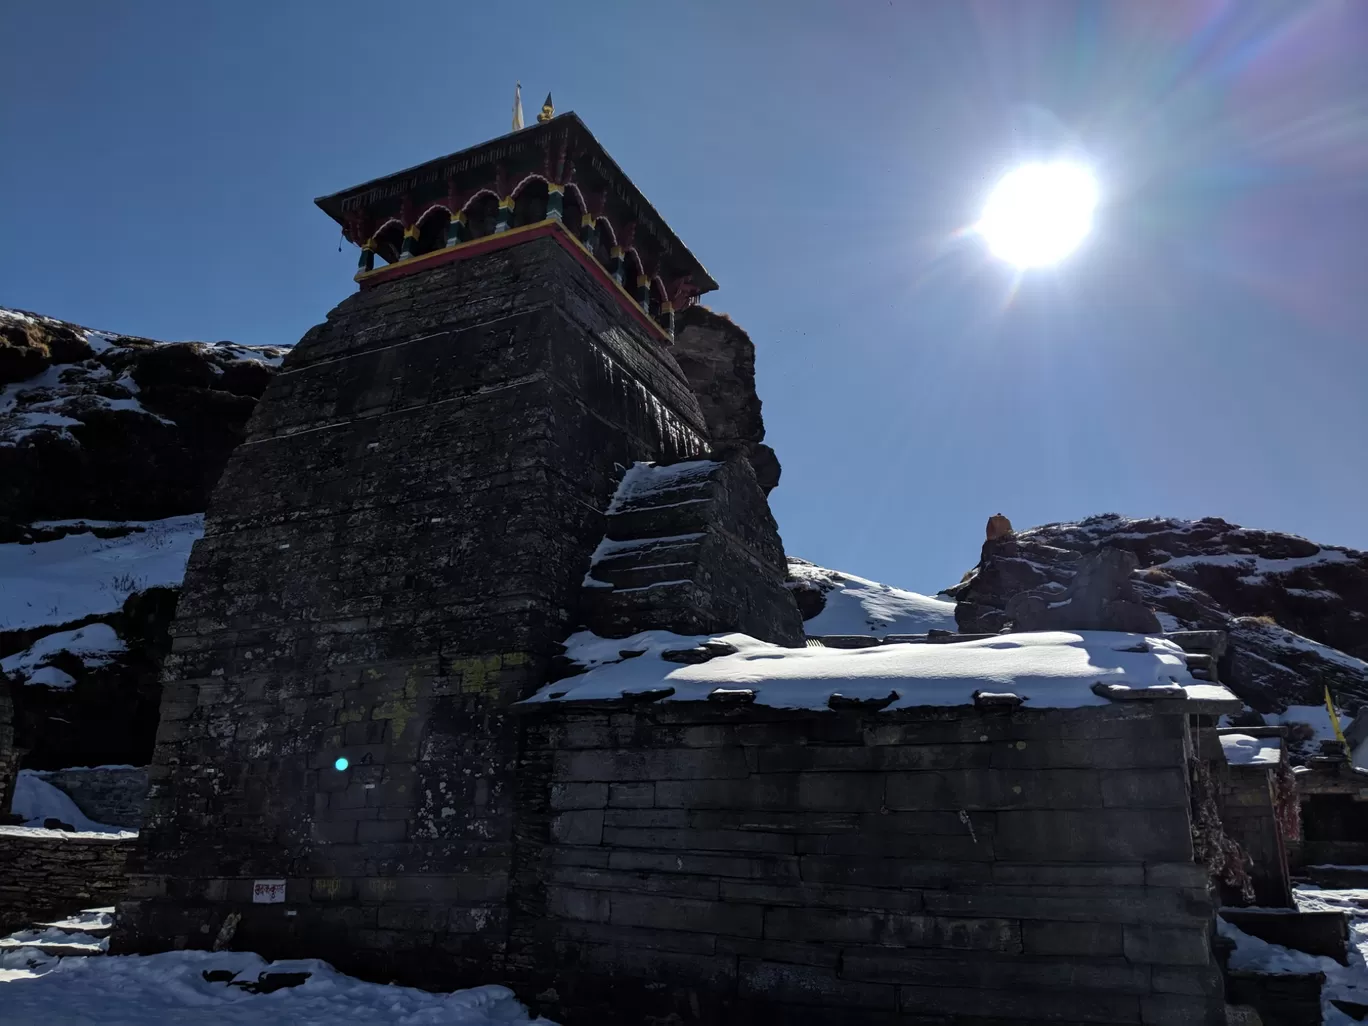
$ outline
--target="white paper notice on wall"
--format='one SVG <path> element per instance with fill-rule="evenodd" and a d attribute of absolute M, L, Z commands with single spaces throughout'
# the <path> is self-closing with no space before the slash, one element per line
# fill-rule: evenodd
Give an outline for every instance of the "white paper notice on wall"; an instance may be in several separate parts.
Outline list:
<path fill-rule="evenodd" d="M 281 903 L 285 902 L 286 881 L 282 879 L 254 880 L 252 903 Z"/>

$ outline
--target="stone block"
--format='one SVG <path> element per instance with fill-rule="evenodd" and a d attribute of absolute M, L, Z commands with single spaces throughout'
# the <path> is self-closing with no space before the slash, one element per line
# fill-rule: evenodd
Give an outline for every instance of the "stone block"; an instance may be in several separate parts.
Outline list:
<path fill-rule="evenodd" d="M 1205 924 L 1195 924 L 1185 927 L 1168 927 L 1149 924 L 1136 924 L 1124 926 L 1124 953 L 1132 962 L 1166 965 L 1206 966 L 1211 962 L 1210 942 Z"/>
<path fill-rule="evenodd" d="M 924 906 L 928 911 L 946 915 L 987 916 L 1068 922 L 1094 922 L 1186 926 L 1208 923 L 1211 913 L 1210 903 L 1189 898 L 1181 892 L 1148 888 L 1065 888 L 983 885 L 972 890 L 954 891 L 928 890 L 923 893 Z"/>
<path fill-rule="evenodd" d="M 1032 921 L 1028 920 L 1021 923 L 1023 951 L 1031 955 L 1071 955 L 1104 957 L 1123 955 L 1123 928 L 1119 923 Z"/>
<path fill-rule="evenodd" d="M 551 823 L 551 835 L 555 842 L 574 845 L 593 845 L 602 842 L 604 827 L 604 812 L 600 810 L 578 810 L 580 811 L 563 812 L 553 817 Z"/>
<path fill-rule="evenodd" d="M 720 884 L 717 879 L 679 874 L 630 872 L 583 867 L 562 866 L 551 869 L 548 877 L 552 883 L 582 889 L 600 889 L 618 892 L 632 892 L 711 899 L 719 897 Z"/>
<path fill-rule="evenodd" d="M 1178 863 L 1152 863 L 1145 866 L 1145 883 L 1151 886 L 1191 889 L 1201 889 L 1207 887 L 1210 879 L 1208 872 L 1204 866 L 1191 862 Z"/>
<path fill-rule="evenodd" d="M 951 1021 L 986 1021 L 995 1024 L 1006 1021 L 1055 1022 L 1071 1024 L 1104 1023 L 1110 1026 L 1130 1026 L 1141 1023 L 1139 995 L 1102 992 L 1032 990 L 1028 995 L 1018 990 L 911 985 L 899 986 L 900 1010 L 906 1015 L 944 1015 L 954 1017 Z"/>
<path fill-rule="evenodd" d="M 610 893 L 602 891 L 579 890 L 561 886 L 547 888 L 547 911 L 550 916 L 588 922 L 605 923 L 609 922 L 611 913 Z"/>
<path fill-rule="evenodd" d="M 551 785 L 550 802 L 551 809 L 558 811 L 586 809 L 604 809 L 608 802 L 608 785 L 603 783 L 572 783 L 556 781 Z"/>
<path fill-rule="evenodd" d="M 1020 924 L 1013 920 L 986 917 L 958 918 L 935 916 L 936 945 L 947 949 L 962 950 L 997 951 L 1013 953 L 1022 951 Z"/>
<path fill-rule="evenodd" d="M 1047 865 L 1027 863 L 999 862 L 993 868 L 992 882 L 1004 886 L 1055 887 L 1137 887 L 1147 883 L 1147 867 L 1139 863 L 1127 864 L 1098 864 L 1078 863 L 1066 865 Z"/>
<path fill-rule="evenodd" d="M 1002 811 L 997 815 L 998 830 L 994 840 L 997 857 L 1009 861 L 1034 862 L 1170 862 L 1191 861 L 1192 845 L 1187 809 L 1155 809 L 1139 814 L 1123 809 L 1060 811 L 1039 809 Z"/>
<path fill-rule="evenodd" d="M 745 779 L 750 771 L 743 752 L 737 749 L 677 749 L 656 751 L 622 751 L 590 750 L 557 752 L 554 756 L 554 768 L 556 779 L 567 782 L 590 781 L 616 782 L 637 781 L 672 781 L 722 779 L 731 780 Z"/>
<path fill-rule="evenodd" d="M 1132 809 L 1174 808 L 1187 809 L 1190 803 L 1186 769 L 1178 767 L 1173 768 L 1116 770 L 1100 774 L 1103 800 L 1105 806 Z"/>
<path fill-rule="evenodd" d="M 1141 999 L 1141 1022 L 1146 1026 L 1225 1026 L 1227 1021 L 1225 1003 L 1218 993 L 1204 998 L 1188 997 L 1172 995 L 1151 995 Z"/>
<path fill-rule="evenodd" d="M 406 821 L 402 820 L 381 821 L 377 820 L 371 821 L 358 821 L 356 838 L 358 843 L 366 844 L 371 843 L 394 843 L 404 841 L 407 836 L 408 825 Z"/>
<path fill-rule="evenodd" d="M 796 850 L 793 837 L 778 834 L 746 831 L 615 828 L 604 827 L 603 844 L 626 848 L 661 848 L 677 851 L 767 852 L 778 854 L 791 854 Z"/>
<path fill-rule="evenodd" d="M 649 895 L 616 893 L 611 898 L 611 922 L 617 925 L 702 932 L 757 938 L 762 936 L 765 910 L 761 907 L 717 901 L 708 901 Z"/>
<path fill-rule="evenodd" d="M 812 908 L 770 906 L 764 910 L 764 936 L 766 940 L 904 947 L 930 946 L 935 940 L 935 922 L 931 917 L 912 915 L 827 910 Z"/>
<path fill-rule="evenodd" d="M 655 784 L 647 782 L 639 783 L 613 783 L 608 786 L 608 805 L 615 808 L 651 808 L 655 803 Z"/>
<path fill-rule="evenodd" d="M 799 860 L 803 882 L 841 886 L 901 888 L 933 888 L 975 885 L 988 882 L 993 868 L 986 863 L 918 862 L 906 859 L 857 856 L 802 855 Z"/>
<path fill-rule="evenodd" d="M 851 912 L 867 911 L 881 914 L 918 912 L 922 906 L 921 892 L 914 890 L 894 890 L 867 888 L 851 888 L 799 883 L 795 872 L 791 883 L 777 883 L 721 879 L 720 894 L 724 900 L 807 908 L 835 909 Z"/>
<path fill-rule="evenodd" d="M 1039 958 L 932 950 L 899 952 L 854 947 L 843 952 L 842 971 L 846 978 L 900 984 L 923 985 L 932 980 L 937 986 L 1013 990 L 1020 994 L 1026 1007 L 1036 991 L 1088 992 L 1097 991 L 1142 995 L 1150 993 L 1150 967 L 1130 965 L 1123 958 Z"/>
<path fill-rule="evenodd" d="M 1223 994 L 1223 982 L 1220 969 L 1214 964 L 1196 966 L 1174 966 L 1154 965 L 1151 969 L 1153 990 L 1158 994 L 1168 994 L 1195 997 L 1206 997 Z"/>
<path fill-rule="evenodd" d="M 861 1008 L 894 1010 L 897 1006 L 897 989 L 892 986 L 854 982 L 838 978 L 834 972 L 816 967 L 741 958 L 738 965 L 737 993 L 740 998 L 763 998 L 767 1000 L 811 1004 L 851 1009 Z"/>

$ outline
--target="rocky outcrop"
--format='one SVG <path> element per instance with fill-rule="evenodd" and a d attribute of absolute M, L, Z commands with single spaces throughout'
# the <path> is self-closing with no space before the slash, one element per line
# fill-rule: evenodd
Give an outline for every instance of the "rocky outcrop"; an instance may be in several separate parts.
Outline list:
<path fill-rule="evenodd" d="M 715 453 L 739 451 L 749 459 L 755 471 L 757 480 L 766 494 L 778 485 L 781 468 L 773 449 L 764 444 L 765 428 L 755 382 L 755 347 L 747 333 L 727 317 L 702 306 L 692 306 L 684 309 L 677 317 L 675 342 L 672 353 L 687 377 L 705 417 Z"/>
<path fill-rule="evenodd" d="M 97 763 L 145 763 L 151 757 L 160 693 L 158 672 L 177 595 L 163 564 L 149 580 L 147 563 L 167 564 L 168 541 L 189 542 L 155 526 L 167 518 L 204 512 L 210 492 L 268 381 L 287 350 L 220 343 L 166 343 L 98 331 L 34 314 L 0 309 L 0 545 L 10 602 L 0 604 L 0 684 L 11 709 L 12 743 L 0 745 L 0 762 L 18 753 L 24 767 L 42 769 Z M 86 590 L 100 599 L 52 604 L 37 597 L 44 580 L 56 572 L 54 587 L 67 597 Z M 94 553 L 92 539 L 121 539 L 145 538 L 147 543 Z M 102 649 L 90 650 L 90 637 L 97 633 L 108 638 Z"/>
<path fill-rule="evenodd" d="M 956 619 L 962 632 L 1037 629 L 1042 621 L 1081 630 L 1086 624 L 1066 616 L 1033 620 L 1043 599 L 1047 610 L 1080 588 L 1079 571 L 1101 558 L 1115 569 L 1126 563 L 1135 601 L 1153 611 L 1162 630 L 1227 630 L 1230 645 L 1221 667 L 1221 678 L 1258 714 L 1277 714 L 1292 706 L 1319 706 L 1327 683 L 1341 708 L 1352 715 L 1368 697 L 1368 553 L 1317 544 L 1296 536 L 1242 528 L 1212 517 L 1194 522 L 1164 518 L 1133 519 L 1107 514 L 1075 523 L 1045 525 L 985 543 L 980 564 L 947 592 L 957 600 Z"/>
<path fill-rule="evenodd" d="M 210 489 L 242 435 L 247 419 L 285 350 L 236 346 L 229 343 L 158 343 L 145 339 L 112 335 L 29 314 L 0 309 L 0 333 L 8 340 L 0 355 L 0 475 L 0 541 L 11 540 L 17 523 L 77 518 L 154 519 L 205 510 Z"/>

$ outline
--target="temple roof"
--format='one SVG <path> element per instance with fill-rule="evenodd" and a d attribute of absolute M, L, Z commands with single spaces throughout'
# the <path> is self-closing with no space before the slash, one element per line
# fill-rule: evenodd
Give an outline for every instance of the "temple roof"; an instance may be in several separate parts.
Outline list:
<path fill-rule="evenodd" d="M 497 176 L 503 176 L 497 187 L 512 191 L 528 176 L 545 177 L 563 143 L 565 156 L 573 163 L 573 175 L 563 185 L 577 189 L 586 204 L 597 205 L 618 234 L 630 223 L 635 225 L 638 247 L 653 250 L 667 275 L 690 278 L 698 295 L 718 288 L 717 283 L 612 158 L 575 113 L 569 111 L 546 121 L 316 199 L 315 203 L 349 233 L 357 217 L 368 214 L 375 218 L 397 217 L 403 200 L 408 199 L 416 216 L 431 203 L 437 203 L 451 191 L 495 190 Z"/>

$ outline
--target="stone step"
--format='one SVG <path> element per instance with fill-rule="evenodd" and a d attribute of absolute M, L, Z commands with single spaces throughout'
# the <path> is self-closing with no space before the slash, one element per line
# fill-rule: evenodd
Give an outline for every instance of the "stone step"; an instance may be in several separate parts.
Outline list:
<path fill-rule="evenodd" d="M 1349 927 L 1347 914 L 1340 911 L 1302 911 L 1295 909 L 1265 909 L 1224 907 L 1218 910 L 1219 917 L 1248 934 L 1271 943 L 1313 955 L 1328 956 L 1343 965 L 1348 965 Z"/>

